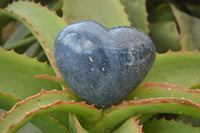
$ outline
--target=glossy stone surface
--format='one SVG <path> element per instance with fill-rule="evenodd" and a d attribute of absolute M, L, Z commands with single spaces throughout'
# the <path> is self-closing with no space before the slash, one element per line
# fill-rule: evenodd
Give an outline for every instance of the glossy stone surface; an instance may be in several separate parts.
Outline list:
<path fill-rule="evenodd" d="M 84 21 L 72 24 L 63 29 L 58 35 L 55 41 L 54 49 L 54 53 L 56 64 L 61 74 L 67 83 L 78 96 L 89 104 L 95 104 L 99 108 L 104 108 L 117 103 L 121 101 L 137 87 L 145 77 L 149 71 L 153 64 L 155 59 L 156 53 L 154 45 L 149 37 L 142 32 L 134 28 L 125 26 L 108 29 L 100 24 L 96 22 L 92 21 Z"/>

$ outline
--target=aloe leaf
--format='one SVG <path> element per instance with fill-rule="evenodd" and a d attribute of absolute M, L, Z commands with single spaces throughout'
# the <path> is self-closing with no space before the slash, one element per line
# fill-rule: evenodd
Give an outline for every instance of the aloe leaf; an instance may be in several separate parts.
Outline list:
<path fill-rule="evenodd" d="M 43 132 L 44 133 L 48 133 L 52 131 L 57 131 L 65 133 L 66 129 L 67 128 L 65 128 L 59 123 L 52 118 L 48 116 L 40 116 L 42 117 L 37 117 L 31 121 L 34 124 L 29 123 L 26 125 L 19 131 L 17 132 L 20 133 L 27 132 L 27 129 L 31 130 L 31 132 L 35 132 L 37 131 L 38 133 L 40 128 Z M 9 110 L 13 107 L 14 104 L 21 101 L 21 99 L 17 98 L 15 98 L 7 94 L 0 93 L 0 109 Z M 37 128 L 35 127 L 36 125 L 37 127 Z"/>
<path fill-rule="evenodd" d="M 17 29 L 6 42 L 3 46 L 3 48 L 7 50 L 15 48 L 15 45 L 11 45 L 14 43 L 14 44 L 21 40 L 23 37 L 29 33 L 29 30 L 23 25 L 22 25 L 18 28 Z"/>
<path fill-rule="evenodd" d="M 69 88 L 67 89 L 71 92 L 73 92 L 66 83 L 66 81 L 61 77 L 57 77 L 52 75 L 46 74 L 44 75 L 36 75 L 35 78 L 44 79 L 50 80 L 63 85 L 67 88 Z"/>
<path fill-rule="evenodd" d="M 200 32 L 200 19 L 197 18 L 189 15 L 179 10 L 173 6 L 171 6 L 172 8 L 172 10 L 176 18 L 176 20 L 178 24 L 180 30 L 181 38 L 181 42 L 185 50 L 191 50 L 200 49 L 200 44 L 199 46 L 200 38 L 199 36 Z"/>
<path fill-rule="evenodd" d="M 171 85 L 164 83 L 166 84 L 157 84 L 150 82 L 148 83 L 140 86 L 136 89 L 126 98 L 127 100 L 130 99 L 130 100 L 134 98 L 140 99 L 149 98 L 157 98 L 161 97 L 172 98 L 181 98 L 188 99 L 196 103 L 200 104 L 200 90 L 194 90 L 186 89 L 176 85 Z"/>
<path fill-rule="evenodd" d="M 166 22 L 151 24 L 150 27 L 150 35 L 155 45 L 156 49 L 156 51 L 161 53 L 166 52 L 170 49 L 174 51 L 178 51 L 181 50 L 180 39 L 178 31 L 176 27 L 176 23 L 172 21 L 168 22 Z"/>
<path fill-rule="evenodd" d="M 179 85 L 185 88 L 188 88 L 193 85 L 196 84 L 200 83 L 200 58 L 200 54 L 198 51 L 194 52 L 187 51 L 183 51 L 181 52 L 176 52 L 178 53 L 173 52 L 169 52 L 165 54 L 157 54 L 155 62 L 151 70 L 145 79 L 142 84 L 144 84 L 148 82 L 149 81 L 151 81 L 155 83 L 163 83 L 167 82 L 167 83 L 175 85 Z"/>
<path fill-rule="evenodd" d="M 58 132 L 59 133 L 68 133 L 68 129 L 54 118 L 48 115 L 44 115 L 36 117 L 30 121 L 33 124 L 38 128 L 44 133 L 52 133 L 50 132 L 54 133 Z M 23 127 L 24 129 L 24 126 L 20 129 L 20 131 Z M 26 123 L 25 127 L 26 125 L 27 125 Z"/>
<path fill-rule="evenodd" d="M 63 7 L 63 0 L 53 0 L 55 1 L 51 1 L 47 4 L 49 9 L 56 11 L 57 11 Z"/>
<path fill-rule="evenodd" d="M 36 56 L 36 57 L 39 61 L 44 62 L 48 60 L 46 56 L 46 55 L 43 50 L 41 51 L 39 51 L 37 55 Z"/>
<path fill-rule="evenodd" d="M 0 109 L 8 110 L 11 109 L 14 104 L 20 101 L 21 101 L 21 99 L 10 96 L 12 95 L 2 93 L 1 91 L 0 93 Z"/>
<path fill-rule="evenodd" d="M 58 71 L 54 61 L 53 53 L 53 49 L 54 41 L 57 35 L 66 25 L 65 21 L 54 13 L 46 8 L 31 2 L 20 1 L 18 2 L 14 2 L 11 4 L 5 9 L 0 9 L 0 14 L 6 15 L 14 18 L 18 20 L 24 24 L 31 32 L 36 38 L 40 43 L 46 54 L 48 58 L 56 73 L 59 75 L 59 71 Z"/>
<path fill-rule="evenodd" d="M 44 133 L 44 132 L 32 124 L 30 123 L 27 124 L 22 128 L 18 131 L 15 133 Z"/>
<path fill-rule="evenodd" d="M 2 46 L 5 40 L 4 40 L 3 36 L 2 32 L 3 34 L 3 29 L 5 25 L 6 24 L 11 21 L 11 18 L 8 17 L 0 13 L 0 21 L 1 19 L 0 24 L 0 46 Z"/>
<path fill-rule="evenodd" d="M 22 99 L 40 92 L 42 88 L 43 89 L 49 90 L 56 89 L 61 90 L 61 88 L 59 84 L 46 80 L 39 79 L 35 79 L 34 76 L 41 74 L 47 74 L 54 75 L 53 69 L 49 67 L 47 63 L 42 63 L 35 59 L 32 59 L 26 56 L 17 54 L 15 52 L 11 51 L 6 51 L 2 49 L 0 49 L 0 62 L 1 60 L 0 67 L 0 79 L 1 83 L 0 86 L 0 90 L 2 93 L 9 94 L 14 97 L 16 97 Z"/>
<path fill-rule="evenodd" d="M 183 115 L 190 116 L 197 118 L 200 118 L 200 112 L 199 108 L 200 108 L 199 104 L 192 102 L 191 100 L 174 98 L 150 98 L 148 99 L 138 99 L 128 102 L 124 102 L 118 106 L 112 106 L 114 107 L 110 109 L 110 112 L 104 113 L 104 117 L 99 121 L 95 124 L 93 128 L 88 131 L 98 133 L 107 132 L 105 133 L 110 132 L 116 128 L 121 124 L 127 120 L 129 118 L 136 113 L 143 114 L 147 114 L 166 113 L 179 114 Z"/>
<path fill-rule="evenodd" d="M 168 4 L 162 4 L 160 5 L 154 9 L 150 12 L 148 18 L 151 23 L 159 22 L 163 22 L 174 21 L 175 23 L 176 19 L 173 13 L 170 5 Z"/>
<path fill-rule="evenodd" d="M 15 105 L 9 112 L 2 114 L 2 116 L 0 120 L 0 129 L 2 133 L 6 133 L 6 132 L 10 133 L 18 130 L 29 121 L 33 120 L 33 118 L 37 116 L 41 116 L 54 112 L 59 112 L 66 112 L 66 116 L 68 112 L 71 112 L 75 114 L 79 119 L 81 123 L 86 123 L 88 127 L 94 122 L 100 119 L 101 117 L 101 110 L 96 109 L 93 105 L 87 105 L 84 103 L 78 103 L 69 100 L 74 99 L 76 98 L 74 97 L 67 92 L 65 91 L 53 91 L 47 92 L 43 90 L 38 94 L 26 99 L 23 101 L 16 104 Z"/>
<path fill-rule="evenodd" d="M 32 58 L 37 56 L 37 54 L 38 54 L 42 51 L 40 45 L 39 46 L 38 42 L 33 42 L 29 48 L 27 49 L 25 53 L 27 54 L 27 56 Z"/>
<path fill-rule="evenodd" d="M 146 133 L 178 133 L 176 132 L 185 133 L 190 133 L 188 132 L 194 133 L 198 133 L 200 132 L 200 128 L 194 127 L 193 127 L 189 124 L 185 124 L 181 122 L 178 122 L 173 120 L 169 120 L 169 121 L 164 119 L 156 120 L 157 119 L 154 119 L 150 120 L 144 124 L 143 131 Z"/>
<path fill-rule="evenodd" d="M 191 89 L 200 89 L 200 83 L 193 85 L 190 87 L 188 88 Z"/>
<path fill-rule="evenodd" d="M 7 50 L 13 49 L 18 47 L 32 43 L 36 40 L 35 37 L 32 36 L 32 37 L 25 38 L 21 40 L 20 40 L 17 42 L 11 43 L 8 45 L 4 45 L 3 48 Z"/>
<path fill-rule="evenodd" d="M 137 28 L 141 30 L 142 31 L 147 34 L 149 33 L 148 24 L 147 17 L 146 4 L 146 0 L 121 0 L 122 4 L 125 6 L 125 10 L 129 16 L 129 21 L 130 19 L 131 23 L 132 26 Z"/>
<path fill-rule="evenodd" d="M 195 127 L 199 127 L 200 125 L 200 119 L 199 119 L 192 117 L 184 116 L 180 115 L 180 116 L 176 118 L 176 121 L 180 121 L 186 124 L 190 124 Z"/>
<path fill-rule="evenodd" d="M 125 122 L 117 129 L 112 133 L 142 133 L 142 126 L 139 125 L 139 119 L 137 122 L 135 118 L 131 117 L 130 119 Z"/>
<path fill-rule="evenodd" d="M 114 27 L 124 25 L 129 26 L 130 24 L 129 20 L 128 22 L 128 17 L 125 12 L 124 9 L 119 0 L 83 0 L 85 1 L 79 0 L 64 0 L 63 3 L 63 12 L 66 19 L 67 23 L 71 24 L 79 21 L 87 20 L 91 20 L 96 21 L 108 27 Z"/>
<path fill-rule="evenodd" d="M 136 115 L 137 120 L 139 120 L 139 125 L 143 125 L 146 121 L 153 117 L 155 114 L 139 114 L 139 116 Z"/>
<path fill-rule="evenodd" d="M 70 125 L 69 129 L 70 133 L 88 133 L 80 124 L 78 120 L 75 115 L 74 115 L 70 113 L 69 114 L 69 127 Z"/>

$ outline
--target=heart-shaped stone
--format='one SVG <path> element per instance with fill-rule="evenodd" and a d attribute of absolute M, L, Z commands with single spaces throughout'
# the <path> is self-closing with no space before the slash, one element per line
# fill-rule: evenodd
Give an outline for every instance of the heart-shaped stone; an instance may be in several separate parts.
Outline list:
<path fill-rule="evenodd" d="M 92 21 L 83 21 L 81 22 L 72 24 L 63 29 L 58 35 L 55 41 L 54 50 L 56 64 L 61 74 L 67 83 L 71 88 L 78 96 L 89 104 L 95 104 L 99 108 L 104 108 L 117 103 L 124 99 L 128 95 L 138 86 L 145 77 L 149 71 L 153 64 L 155 59 L 156 53 L 154 45 L 149 37 L 142 32 L 134 28 L 125 26 L 108 29 L 100 24 L 96 22 Z"/>

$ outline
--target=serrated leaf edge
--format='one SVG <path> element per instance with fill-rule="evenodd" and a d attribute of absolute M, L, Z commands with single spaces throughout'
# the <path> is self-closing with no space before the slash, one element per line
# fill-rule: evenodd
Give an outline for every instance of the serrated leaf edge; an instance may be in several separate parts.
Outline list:
<path fill-rule="evenodd" d="M 19 98 L 11 96 L 13 95 L 7 94 L 6 94 L 0 91 L 0 94 L 4 95 L 16 100 L 21 101 L 23 101 Z"/>
<path fill-rule="evenodd" d="M 139 122 L 141 121 L 136 119 L 138 118 L 135 118 L 133 119 L 136 124 L 136 126 L 138 129 L 139 133 L 144 133 L 142 131 L 143 125 L 140 125 Z"/>
<path fill-rule="evenodd" d="M 68 91 L 66 90 L 59 91 L 57 90 L 45 91 L 47 90 L 41 89 L 43 90 L 39 93 L 35 95 L 29 97 L 22 101 L 15 104 L 12 108 L 12 109 L 5 113 L 2 113 L 2 117 L 0 118 L 0 122 L 1 121 L 14 110 L 18 107 L 30 100 L 31 100 L 44 94 L 56 93 L 60 93 L 67 92 L 68 94 Z"/>
<path fill-rule="evenodd" d="M 139 86 L 141 87 L 156 86 L 166 88 L 168 88 L 168 91 L 171 91 L 176 88 L 177 89 L 179 89 L 184 92 L 192 93 L 192 92 L 200 94 L 200 90 L 196 89 L 194 90 L 186 89 L 178 85 L 173 85 L 169 84 L 166 82 L 162 84 L 152 83 L 154 82 L 150 81 L 146 83 L 147 84 L 141 85 Z"/>
<path fill-rule="evenodd" d="M 84 102 L 76 103 L 78 102 L 71 101 L 67 102 L 63 102 L 59 100 L 55 102 L 52 102 L 54 103 L 48 105 L 44 107 L 41 107 L 32 112 L 26 112 L 26 114 L 23 119 L 22 119 L 16 123 L 11 125 L 9 125 L 9 127 L 8 131 L 10 130 L 12 131 L 15 126 L 16 126 L 23 122 L 24 120 L 25 122 L 27 117 L 28 119 L 28 117 L 38 113 L 39 111 L 48 109 L 55 106 L 55 105 L 59 105 L 57 106 L 62 105 L 71 105 L 69 104 L 73 105 L 77 105 L 84 106 L 89 108 L 93 107 L 92 108 L 96 106 L 92 105 L 88 105 Z M 17 105 L 19 106 L 22 104 Z M 10 111 L 9 113 L 11 113 Z M 1 118 L 0 120 L 1 122 Z"/>
<path fill-rule="evenodd" d="M 0 46 L 0 50 L 3 50 L 4 52 L 16 54 L 18 56 L 24 57 L 27 58 L 31 60 L 37 61 L 39 63 L 48 65 L 48 62 L 47 61 L 43 62 L 40 62 L 37 57 L 31 58 L 27 56 L 27 53 L 20 54 L 16 52 L 15 51 L 14 49 L 8 50 L 2 49 L 4 48 Z"/>
<path fill-rule="evenodd" d="M 172 51 L 170 48 L 167 52 L 163 53 L 157 53 L 159 52 L 155 53 L 158 55 L 162 55 L 170 53 L 176 53 L 174 54 L 185 53 L 199 53 L 200 55 L 200 50 L 196 49 L 192 51 L 188 51 L 183 48 L 182 47 L 180 51 Z"/>
<path fill-rule="evenodd" d="M 105 126 L 105 121 L 109 121 L 113 115 L 115 116 L 116 114 L 114 113 L 118 113 L 118 110 L 119 112 L 121 108 L 122 110 L 130 106 L 144 105 L 153 104 L 166 104 L 179 105 L 183 105 L 193 107 L 199 110 L 200 112 L 200 105 L 190 100 L 182 98 L 148 98 L 146 99 L 135 99 L 131 101 L 127 102 L 128 101 L 122 101 L 119 105 L 110 107 L 112 108 L 110 112 L 104 113 L 102 119 L 101 119 L 95 123 L 95 126 L 89 131 L 97 131 L 97 129 L 99 129 L 102 124 Z M 110 127 L 109 126 L 110 130 L 112 130 L 117 127 L 115 126 L 119 124 L 122 122 L 124 122 L 125 118 L 122 119 L 118 121 L 120 122 L 113 124 L 115 125 L 109 125 L 113 127 L 112 128 Z M 109 127 L 102 127 L 101 126 L 101 130 L 104 131 Z M 140 113 L 138 112 L 132 112 L 132 116 L 135 113 Z M 177 112 L 179 115 L 179 113 L 181 114 L 184 112 Z M 128 115 L 131 116 L 131 114 Z"/>
<path fill-rule="evenodd" d="M 57 83 L 59 83 L 63 85 L 68 88 L 69 88 L 69 87 L 65 81 L 62 77 L 53 76 L 53 75 L 46 74 L 44 75 L 37 75 L 33 78 L 45 79 L 56 82 Z M 70 92 L 74 92 L 72 90 L 68 90 Z"/>
<path fill-rule="evenodd" d="M 0 9 L 0 11 L 5 11 L 19 17 L 19 19 L 20 19 L 25 22 L 26 22 L 28 26 L 32 29 L 33 33 L 37 35 L 36 39 L 37 37 L 39 38 L 39 42 L 43 43 L 46 51 L 49 57 L 50 61 L 52 64 L 52 65 L 56 72 L 59 77 L 61 77 L 61 75 L 55 63 L 54 59 L 49 50 L 47 46 L 45 41 L 44 40 L 41 36 L 29 21 L 25 18 L 20 16 L 21 15 L 11 10 L 9 10 L 6 8 L 2 9 Z M 24 2 L 33 3 L 37 5 L 41 8 L 45 8 L 50 11 L 50 13 L 56 14 L 56 15 L 59 19 L 63 19 L 61 18 L 54 12 L 53 12 L 47 8 L 48 7 L 42 6 L 39 2 L 38 4 L 34 2 L 25 1 L 21 1 L 19 2 Z M 18 2 L 20 1 L 15 1 L 12 3 Z M 65 20 L 66 26 L 67 24 Z M 16 17 L 15 19 L 17 19 Z M 24 25 L 26 25 L 25 23 Z"/>

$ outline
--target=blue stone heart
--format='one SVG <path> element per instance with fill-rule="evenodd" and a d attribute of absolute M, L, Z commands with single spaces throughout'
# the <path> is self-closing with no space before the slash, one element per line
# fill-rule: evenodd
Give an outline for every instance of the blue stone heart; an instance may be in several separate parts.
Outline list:
<path fill-rule="evenodd" d="M 123 26 L 109 29 L 96 22 L 92 21 L 83 21 L 81 22 L 72 24 L 63 29 L 58 35 L 55 41 L 54 50 L 56 64 L 61 74 L 67 83 L 78 96 L 89 104 L 95 104 L 99 108 L 104 108 L 117 103 L 124 99 L 128 95 L 138 86 L 145 77 L 149 71 L 153 64 L 155 59 L 156 53 L 154 45 L 149 37 L 142 32 L 132 27 Z"/>

